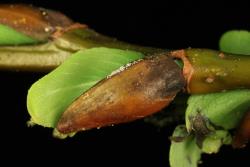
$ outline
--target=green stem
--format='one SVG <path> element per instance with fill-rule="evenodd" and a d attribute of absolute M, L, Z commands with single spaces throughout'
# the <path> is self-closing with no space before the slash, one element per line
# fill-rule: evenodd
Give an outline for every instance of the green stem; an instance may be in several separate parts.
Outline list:
<path fill-rule="evenodd" d="M 250 58 L 249 56 L 229 54 L 213 50 L 205 49 L 187 49 L 185 50 L 181 50 L 172 52 L 172 56 L 183 59 L 184 65 L 183 72 L 187 82 L 187 91 L 192 94 L 201 93 L 208 93 L 234 89 L 246 88 L 250 88 L 250 67 L 249 69 L 250 62 Z"/>
<path fill-rule="evenodd" d="M 2 70 L 23 71 L 49 71 L 55 68 L 63 62 L 67 57 L 73 53 L 72 51 L 67 50 L 63 50 L 57 47 L 53 42 L 48 42 L 50 43 L 36 45 L 28 46 L 20 46 L 16 47 L 12 46 L 8 47 L 0 47 L 0 69 Z"/>
<path fill-rule="evenodd" d="M 72 54 L 80 50 L 96 47 L 105 47 L 122 49 L 127 50 L 133 50 L 141 52 L 145 54 L 150 54 L 162 51 L 161 49 L 157 49 L 153 48 L 134 45 L 119 41 L 113 38 L 108 37 L 101 35 L 90 29 L 80 27 L 82 28 L 73 29 L 63 33 L 62 35 L 50 42 L 43 44 L 36 45 L 16 46 L 4 46 L 0 47 L 0 69 L 4 70 L 25 71 L 50 71 L 58 66 L 68 58 Z"/>
<path fill-rule="evenodd" d="M 55 40 L 55 44 L 59 47 L 64 49 L 76 51 L 88 48 L 99 47 L 104 47 L 121 49 L 126 50 L 132 50 L 140 52 L 144 54 L 152 54 L 154 53 L 163 51 L 164 50 L 155 48 L 149 47 L 147 47 L 131 44 L 117 40 L 117 39 L 105 36 L 98 33 L 90 29 L 86 28 L 77 28 L 79 29 L 74 29 L 67 32 L 63 33 L 61 37 Z"/>

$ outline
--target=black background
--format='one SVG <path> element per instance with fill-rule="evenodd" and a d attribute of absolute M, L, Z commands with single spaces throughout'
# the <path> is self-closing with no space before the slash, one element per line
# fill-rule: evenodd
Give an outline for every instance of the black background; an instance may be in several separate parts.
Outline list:
<path fill-rule="evenodd" d="M 26 127 L 26 122 L 29 118 L 26 108 L 26 97 L 27 91 L 31 84 L 44 74 L 0 72 L 1 114 L 1 155 L 0 160 L 9 164 L 17 163 L 30 166 L 55 164 L 59 165 L 82 166 L 95 166 L 99 165 L 111 167 L 116 166 L 144 166 L 148 165 L 156 167 L 168 167 L 168 153 L 170 143 L 168 137 L 172 132 L 173 127 L 159 130 L 150 125 L 146 124 L 142 121 L 89 131 L 77 134 L 74 138 L 65 140 L 60 140 L 53 138 L 51 134 L 52 130 L 37 126 L 30 128 Z M 168 1 L 165 3 L 150 2 L 130 3 L 118 2 L 108 3 L 77 1 L 70 0 L 66 1 L 59 0 L 7 1 L 0 2 L 14 2 L 31 3 L 38 6 L 49 8 L 61 11 L 76 21 L 87 24 L 92 28 L 99 32 L 128 42 L 171 49 L 195 47 L 218 49 L 218 40 L 221 34 L 227 30 L 234 29 L 250 29 L 250 18 L 249 5 L 241 3 L 238 1 L 230 4 L 226 3 L 199 3 L 191 1 L 186 2 Z M 231 147 L 223 147 L 220 153 L 216 155 L 203 156 L 203 166 L 234 165 L 247 166 L 249 155 L 249 147 L 244 150 L 232 150 Z"/>

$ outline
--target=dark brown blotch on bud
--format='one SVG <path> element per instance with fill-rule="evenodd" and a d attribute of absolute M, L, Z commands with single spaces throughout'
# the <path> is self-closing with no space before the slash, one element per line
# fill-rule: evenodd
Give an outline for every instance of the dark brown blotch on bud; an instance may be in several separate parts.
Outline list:
<path fill-rule="evenodd" d="M 131 121 L 145 117 L 160 110 L 169 104 L 180 90 L 184 87 L 185 83 L 181 70 L 175 63 L 172 58 L 168 57 L 167 53 L 154 56 L 141 60 L 122 71 L 100 82 L 78 98 L 66 109 L 58 123 L 57 128 L 61 133 L 68 133 L 73 132 L 117 124 Z"/>

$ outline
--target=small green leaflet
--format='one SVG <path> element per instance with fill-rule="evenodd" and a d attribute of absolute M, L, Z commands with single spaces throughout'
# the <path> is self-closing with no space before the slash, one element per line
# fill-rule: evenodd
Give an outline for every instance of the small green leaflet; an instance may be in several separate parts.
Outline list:
<path fill-rule="evenodd" d="M 185 126 L 180 125 L 175 128 L 172 138 L 174 139 L 171 142 L 170 152 L 169 154 L 170 166 L 173 167 L 197 167 L 197 165 L 201 157 L 201 150 L 197 145 L 195 141 L 195 139 L 193 135 L 188 135 Z M 183 140 L 179 142 L 174 141 L 175 139 L 173 138 L 183 138 Z"/>
<path fill-rule="evenodd" d="M 28 91 L 27 104 L 28 111 L 31 116 L 31 120 L 35 123 L 47 127 L 55 127 L 61 115 L 65 110 L 74 100 L 93 86 L 101 80 L 106 77 L 114 71 L 122 66 L 127 64 L 133 61 L 143 58 L 143 54 L 136 52 L 132 51 L 115 49 L 103 48 L 94 48 L 80 51 L 74 54 L 69 58 L 61 65 L 53 71 L 36 82 L 32 86 Z"/>
<path fill-rule="evenodd" d="M 250 55 L 250 32 L 245 30 L 232 30 L 223 34 L 221 38 L 219 43 L 220 49 L 220 50 L 225 52 L 237 54 Z"/>
<path fill-rule="evenodd" d="M 169 156 L 170 160 L 170 166 L 173 167 L 197 167 L 200 161 L 201 155 L 203 153 L 211 154 L 213 153 L 217 153 L 222 145 L 225 144 L 230 144 L 232 139 L 230 133 L 224 130 L 217 130 L 212 133 L 208 135 L 202 143 L 202 148 L 198 147 L 196 138 L 193 133 L 188 133 L 186 129 L 185 125 L 180 125 L 178 126 L 177 126 L 173 133 Z M 177 142 L 175 140 L 181 140 Z"/>
<path fill-rule="evenodd" d="M 186 126 L 189 132 L 190 131 L 192 130 L 192 124 L 193 124 L 192 120 L 197 120 L 194 118 L 200 114 L 205 120 L 209 121 L 206 123 L 212 123 L 212 124 L 217 126 L 222 127 L 227 130 L 231 129 L 236 127 L 247 109 L 250 108 L 250 90 L 231 90 L 233 91 L 229 91 L 218 93 L 204 94 L 196 95 L 192 95 L 188 100 L 188 106 L 186 112 Z"/>
<path fill-rule="evenodd" d="M 31 44 L 37 43 L 40 42 L 32 38 L 13 29 L 7 26 L 3 25 L 0 24 L 0 45 L 14 45 Z"/>

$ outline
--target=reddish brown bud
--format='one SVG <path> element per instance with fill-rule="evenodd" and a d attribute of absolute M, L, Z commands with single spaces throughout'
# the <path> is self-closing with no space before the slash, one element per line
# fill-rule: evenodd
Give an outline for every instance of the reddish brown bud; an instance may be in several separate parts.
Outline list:
<path fill-rule="evenodd" d="M 68 27 L 72 25 L 73 23 L 69 18 L 59 12 L 41 8 L 38 8 L 26 5 L 17 4 L 15 5 L 0 5 L 0 24 L 2 24 L 10 27 L 33 38 L 38 40 L 43 41 L 47 40 L 56 30 Z"/>
<path fill-rule="evenodd" d="M 100 82 L 73 102 L 63 114 L 56 128 L 62 133 L 67 133 L 94 128 L 106 126 L 114 124 L 132 121 L 154 113 L 160 110 L 171 102 L 175 96 L 184 86 L 185 82 L 180 68 L 175 63 L 172 58 L 162 54 L 156 56 L 150 57 L 133 64 L 124 70 Z"/>

